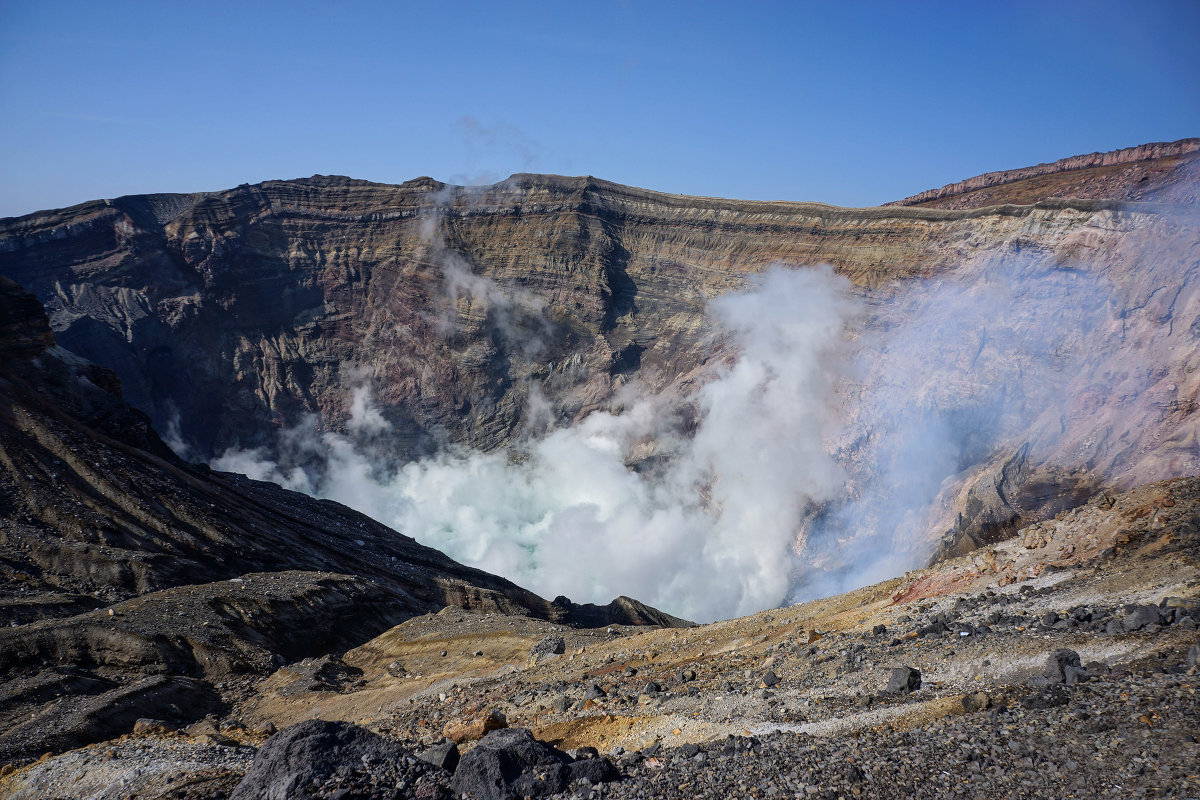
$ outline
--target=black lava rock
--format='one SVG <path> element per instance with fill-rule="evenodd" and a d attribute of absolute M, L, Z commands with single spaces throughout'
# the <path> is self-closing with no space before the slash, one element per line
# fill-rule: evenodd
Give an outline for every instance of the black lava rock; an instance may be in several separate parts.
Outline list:
<path fill-rule="evenodd" d="M 1072 650 L 1064 648 L 1053 651 L 1046 663 L 1043 675 L 1050 684 L 1062 684 L 1073 685 L 1087 678 L 1087 672 L 1081 667 L 1079 654 Z"/>
<path fill-rule="evenodd" d="M 460 754 L 456 743 L 448 739 L 418 754 L 419 759 L 452 773 L 454 772 L 460 760 Z"/>
<path fill-rule="evenodd" d="M 1121 625 L 1125 632 L 1131 632 L 1143 629 L 1151 625 L 1158 625 L 1163 622 L 1159 610 L 1156 606 L 1144 605 L 1129 608 L 1125 616 L 1121 621 Z"/>
<path fill-rule="evenodd" d="M 560 655 L 565 653 L 565 642 L 563 638 L 558 636 L 547 636 L 534 645 L 529 654 L 535 658 L 553 655 Z"/>
<path fill-rule="evenodd" d="M 570 783 L 569 756 L 547 744 L 537 741 L 528 729 L 510 728 L 489 732 L 477 745 L 461 759 L 452 783 L 455 793 L 480 800 L 510 800 L 522 797 L 535 797 L 564 791 Z"/>
<path fill-rule="evenodd" d="M 620 779 L 620 773 L 608 759 L 596 757 L 575 761 L 566 753 L 548 744 L 537 741 L 528 729 L 511 728 L 490 732 L 462 758 L 454 775 L 452 785 L 457 795 L 480 800 L 511 800 L 515 798 L 538 797 L 565 791 L 573 782 L 585 778 L 593 784 Z"/>
<path fill-rule="evenodd" d="M 273 800 L 280 798 L 299 800 L 349 792 L 349 796 L 367 798 L 382 796 L 378 790 L 385 787 L 392 793 L 399 782 L 413 783 L 419 778 L 431 783 L 429 797 L 448 796 L 448 775 L 444 771 L 418 759 L 398 744 L 351 723 L 310 720 L 289 727 L 272 736 L 258 752 L 249 770 L 233 792 L 230 800 Z"/>

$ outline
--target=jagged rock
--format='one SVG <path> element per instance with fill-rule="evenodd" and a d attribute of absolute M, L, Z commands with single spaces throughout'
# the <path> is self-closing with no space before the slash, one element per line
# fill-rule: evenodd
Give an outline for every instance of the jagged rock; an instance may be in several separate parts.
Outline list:
<path fill-rule="evenodd" d="M 892 669 L 885 692 L 893 695 L 906 694 L 921 688 L 921 674 L 919 670 L 911 667 L 904 666 Z"/>
<path fill-rule="evenodd" d="M 1130 608 L 1120 622 L 1124 632 L 1132 632 L 1144 629 L 1152 625 L 1160 625 L 1163 621 L 1162 617 L 1158 608 L 1151 605 L 1145 605 Z"/>
<path fill-rule="evenodd" d="M 1079 654 L 1071 649 L 1062 648 L 1054 651 L 1049 657 L 1044 668 L 1044 676 L 1047 682 L 1054 684 L 1060 684 L 1073 685 L 1087 678 L 1087 672 L 1081 667 Z"/>
<path fill-rule="evenodd" d="M 530 663 L 536 665 L 556 656 L 564 654 L 566 647 L 564 639 L 559 636 L 547 636 L 535 644 L 530 651 Z"/>
<path fill-rule="evenodd" d="M 271 737 L 259 751 L 250 768 L 231 796 L 231 800 L 277 800 L 301 796 L 301 789 L 309 796 L 318 796 L 322 785 L 335 783 L 339 772 L 359 772 L 364 782 L 369 782 L 372 769 L 385 774 L 399 769 L 405 777 L 445 775 L 444 771 L 416 758 L 401 746 L 350 723 L 310 720 L 288 727 Z M 394 791 L 396 776 L 389 774 L 388 778 Z"/>
<path fill-rule="evenodd" d="M 280 695 L 290 696 L 309 691 L 337 691 L 349 681 L 362 675 L 362 671 L 345 665 L 339 656 L 331 654 L 315 658 L 307 658 L 283 667 L 280 671 L 296 678 L 279 690 Z"/>
<path fill-rule="evenodd" d="M 456 770 L 460 760 L 460 755 L 457 743 L 448 739 L 424 751 L 417 756 L 427 762 L 452 773 Z"/>
<path fill-rule="evenodd" d="M 606 758 L 594 758 L 573 762 L 569 755 L 547 744 L 537 741 L 527 729 L 513 728 L 490 733 L 462 758 L 454 775 L 452 784 L 455 792 L 474 800 L 511 800 L 515 798 L 538 797 L 564 791 L 575 779 L 586 778 L 593 783 L 605 782 L 619 778 L 619 773 Z"/>

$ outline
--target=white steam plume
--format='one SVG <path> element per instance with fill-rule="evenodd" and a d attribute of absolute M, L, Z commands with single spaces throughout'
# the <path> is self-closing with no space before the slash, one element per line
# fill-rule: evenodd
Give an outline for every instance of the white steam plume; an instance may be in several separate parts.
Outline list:
<path fill-rule="evenodd" d="M 1095 469 L 1100 480 L 1169 477 L 1160 471 L 1198 462 L 1195 432 L 1160 462 L 1145 459 L 1165 446 L 1149 439 L 1176 406 L 1171 397 L 1195 390 L 1191 320 L 1200 318 L 1200 290 L 1178 293 L 1179 324 L 1147 298 L 1179 276 L 1169 259 L 1132 273 L 1147 284 L 1114 284 L 1124 273 L 1064 266 L 1043 255 L 1007 252 L 933 280 L 900 282 L 863 296 L 829 269 L 769 269 L 743 290 L 711 303 L 711 324 L 736 356 L 689 397 L 650 396 L 634 383 L 621 387 L 620 413 L 596 412 L 574 425 L 521 443 L 516 453 L 449 452 L 395 469 L 358 432 L 379 430 L 368 393 L 355 394 L 348 437 L 303 427 L 289 433 L 279 449 L 318 459 L 319 468 L 284 470 L 255 451 L 227 453 L 213 464 L 346 503 L 462 561 L 515 580 L 542 594 L 600 603 L 623 593 L 699 622 L 751 612 L 784 602 L 831 594 L 898 574 L 925 561 L 943 529 L 934 526 L 938 504 L 990 460 L 1026 443 L 1033 463 L 1070 470 Z M 499 306 L 495 286 L 468 283 L 465 290 Z M 694 430 L 682 423 L 687 408 L 698 413 Z"/>
<path fill-rule="evenodd" d="M 688 399 L 701 413 L 694 436 L 683 436 L 674 406 L 664 398 L 637 395 L 634 387 L 626 387 L 624 413 L 596 412 L 577 424 L 527 444 L 519 462 L 505 454 L 445 453 L 380 477 L 375 458 L 338 434 L 291 434 L 326 455 L 326 463 L 311 476 L 295 469 L 285 474 L 255 451 L 228 452 L 212 464 L 343 502 L 465 562 L 509 578 L 547 596 L 565 594 L 577 600 L 604 602 L 621 593 L 700 621 L 752 612 L 782 602 L 793 578 L 795 536 L 809 507 L 830 501 L 842 484 L 842 473 L 821 438 L 835 427 L 835 388 L 846 360 L 845 323 L 858 311 L 847 281 L 827 268 L 794 271 L 775 267 L 754 279 L 749 289 L 717 299 L 709 308 L 713 323 L 741 355 Z M 632 469 L 626 464 L 656 450 L 666 456 L 661 468 Z M 352 404 L 351 429 L 373 413 L 368 405 Z"/>
<path fill-rule="evenodd" d="M 846 417 L 835 441 L 837 458 L 848 474 L 847 495 L 806 522 L 803 538 L 806 570 L 790 594 L 793 601 L 826 596 L 891 577 L 926 560 L 939 536 L 936 500 L 993 457 L 1029 442 L 1031 461 L 1070 469 L 1081 465 L 1060 452 L 1061 429 L 1048 423 L 1081 391 L 1080 379 L 1097 359 L 1096 337 L 1112 309 L 1112 287 L 1093 274 L 1038 258 L 1011 255 L 991 258 L 981 270 L 967 269 L 962 276 L 904 282 L 876 295 L 855 354 L 855 379 L 846 388 Z"/>

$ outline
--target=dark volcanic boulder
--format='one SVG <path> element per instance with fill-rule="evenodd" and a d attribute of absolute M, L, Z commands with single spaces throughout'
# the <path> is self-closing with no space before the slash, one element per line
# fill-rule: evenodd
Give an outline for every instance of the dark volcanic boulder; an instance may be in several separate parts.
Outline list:
<path fill-rule="evenodd" d="M 566 753 L 535 739 L 529 730 L 520 727 L 490 732 L 474 749 L 462 757 L 452 782 L 456 795 L 478 800 L 511 800 L 515 798 L 536 797 L 563 792 L 575 781 L 585 777 L 592 783 L 612 781 L 621 776 L 608 759 L 599 758 L 575 761 Z"/>
<path fill-rule="evenodd" d="M 1048 683 L 1073 685 L 1087 678 L 1087 672 L 1082 668 L 1079 654 L 1071 649 L 1062 648 L 1054 651 L 1049 657 L 1044 668 L 1044 677 Z"/>
<path fill-rule="evenodd" d="M 331 796 L 360 798 L 393 797 L 401 784 L 412 789 L 412 795 L 428 798 L 447 797 L 447 772 L 418 759 L 398 744 L 350 723 L 309 720 L 287 728 L 272 736 L 260 750 L 251 767 L 232 795 L 230 800 L 293 800 Z"/>
<path fill-rule="evenodd" d="M 914 668 L 905 666 L 892 669 L 888 684 L 885 690 L 887 694 L 895 695 L 906 694 L 921 688 L 921 672 Z"/>

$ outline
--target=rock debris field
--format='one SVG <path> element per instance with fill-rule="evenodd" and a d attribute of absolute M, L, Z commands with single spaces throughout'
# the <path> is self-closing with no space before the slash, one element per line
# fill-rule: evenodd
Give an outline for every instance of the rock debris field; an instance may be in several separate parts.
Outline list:
<path fill-rule="evenodd" d="M 1199 480 L 1185 478 L 1098 500 L 1010 542 L 844 595 L 693 628 L 610 627 L 583 630 L 523 616 L 472 613 L 451 607 L 406 621 L 356 649 L 284 665 L 266 678 L 233 680 L 223 686 L 223 709 L 186 728 L 142 719 L 127 736 L 6 769 L 0 784 L 9 797 L 27 799 L 372 798 L 621 798 L 1200 797 L 1200 569 L 1197 562 Z M 1093 551 L 1061 560 L 1074 536 L 1101 536 Z M 1125 520 L 1098 534 L 1097 520 Z"/>

